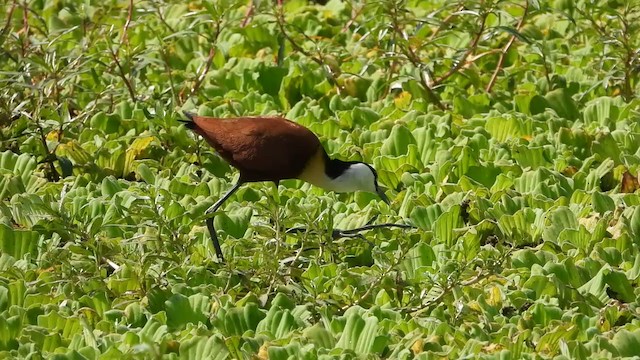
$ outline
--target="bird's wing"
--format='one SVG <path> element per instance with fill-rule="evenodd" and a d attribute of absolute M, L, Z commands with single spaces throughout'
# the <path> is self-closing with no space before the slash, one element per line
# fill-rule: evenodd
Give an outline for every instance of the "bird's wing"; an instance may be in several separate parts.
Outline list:
<path fill-rule="evenodd" d="M 207 140 L 219 153 L 226 160 L 232 165 L 240 170 L 246 181 L 276 180 L 294 178 L 300 174 L 308 161 L 318 150 L 321 145 L 316 135 L 306 128 L 283 118 L 247 118 L 217 119 L 197 117 L 193 120 L 197 126 L 195 130 Z"/>

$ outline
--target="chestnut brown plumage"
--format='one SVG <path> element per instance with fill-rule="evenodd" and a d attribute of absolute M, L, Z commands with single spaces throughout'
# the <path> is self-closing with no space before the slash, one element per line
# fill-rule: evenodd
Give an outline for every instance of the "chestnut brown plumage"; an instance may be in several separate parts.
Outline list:
<path fill-rule="evenodd" d="M 383 191 L 378 185 L 376 171 L 368 164 L 352 161 L 348 162 L 329 158 L 316 135 L 308 129 L 301 125 L 281 117 L 256 117 L 216 118 L 196 115 L 185 111 L 188 120 L 181 120 L 187 127 L 204 138 L 219 154 L 225 160 L 239 171 L 240 175 L 236 184 L 212 206 L 205 212 L 209 214 L 214 212 L 243 184 L 249 182 L 272 181 L 277 185 L 281 179 L 300 179 L 326 189 L 338 192 L 347 192 L 360 190 L 377 193 L 384 201 L 388 201 Z M 222 252 L 213 223 L 213 216 L 206 221 L 218 259 L 223 260 Z"/>

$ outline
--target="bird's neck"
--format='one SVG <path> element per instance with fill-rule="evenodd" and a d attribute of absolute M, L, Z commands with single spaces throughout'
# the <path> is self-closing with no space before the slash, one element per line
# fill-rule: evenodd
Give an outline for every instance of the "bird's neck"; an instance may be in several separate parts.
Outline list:
<path fill-rule="evenodd" d="M 349 168 L 352 163 L 343 161 L 338 159 L 331 159 L 327 154 L 324 161 L 324 171 L 327 177 L 334 179 L 338 178 L 342 174 Z"/>
<path fill-rule="evenodd" d="M 309 161 L 299 178 L 316 186 L 331 191 L 342 192 L 340 181 L 337 180 L 342 173 L 350 166 L 351 163 L 336 159 L 331 159 L 321 146 L 316 153 Z"/>

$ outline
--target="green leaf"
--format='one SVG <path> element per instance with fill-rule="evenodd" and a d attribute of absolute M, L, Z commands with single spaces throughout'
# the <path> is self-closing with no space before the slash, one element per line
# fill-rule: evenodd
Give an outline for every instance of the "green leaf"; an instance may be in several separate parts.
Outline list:
<path fill-rule="evenodd" d="M 602 215 L 608 211 L 612 211 L 615 210 L 615 204 L 613 199 L 609 196 L 596 191 L 592 195 L 592 205 L 594 210 Z"/>
<path fill-rule="evenodd" d="M 151 184 L 155 184 L 155 176 L 151 170 L 146 164 L 142 163 L 137 167 L 137 172 L 139 175 L 146 183 Z"/>
<path fill-rule="evenodd" d="M 564 229 L 578 229 L 578 222 L 575 215 L 569 208 L 565 207 L 560 207 L 557 209 L 552 211 L 548 216 L 548 228 L 544 232 L 544 236 L 545 240 L 556 241 L 561 233 Z"/>
<path fill-rule="evenodd" d="M 299 327 L 294 316 L 292 314 L 290 310 L 281 308 L 277 306 L 272 306 L 266 316 L 258 325 L 256 329 L 257 333 L 267 333 L 271 339 L 279 339 L 287 337 L 290 333 Z"/>
<path fill-rule="evenodd" d="M 621 151 L 611 133 L 598 133 L 594 141 L 593 141 L 591 150 L 593 154 L 598 154 L 602 160 L 609 159 L 613 160 L 616 165 L 621 163 L 621 159 L 620 157 Z"/>
<path fill-rule="evenodd" d="M 40 234 L 35 231 L 14 229 L 4 224 L 0 224 L 0 249 L 3 254 L 7 254 L 16 259 L 22 259 L 25 255 L 30 254 L 34 257 L 37 257 L 37 251 L 40 238 Z"/>
<path fill-rule="evenodd" d="M 208 321 L 210 307 L 209 302 L 209 298 L 200 294 L 195 294 L 189 297 L 187 297 L 181 294 L 173 294 L 165 303 L 167 311 L 167 325 L 172 328 L 181 328 L 190 323 L 196 324 L 201 323 L 206 324 Z"/>
<path fill-rule="evenodd" d="M 615 124 L 618 119 L 620 111 L 619 107 L 622 103 L 619 98 L 604 97 L 600 97 L 589 102 L 584 109 L 584 120 L 586 124 L 596 124 L 606 126 L 611 130 L 615 129 Z"/>
<path fill-rule="evenodd" d="M 578 119 L 580 115 L 578 110 L 578 106 L 571 96 L 570 92 L 565 88 L 560 88 L 555 90 L 551 91 L 545 95 L 545 99 L 547 100 L 549 105 L 560 117 L 565 118 L 570 120 L 574 120 Z"/>
<path fill-rule="evenodd" d="M 629 223 L 630 225 L 632 234 L 634 235 L 636 239 L 640 239 L 640 206 L 636 206 L 634 210 Z"/>
<path fill-rule="evenodd" d="M 411 132 L 405 126 L 397 125 L 393 127 L 393 128 L 389 136 L 382 145 L 381 150 L 381 154 L 385 155 L 394 156 L 399 156 L 406 155 L 409 151 L 408 147 L 412 144 L 415 145 L 416 141 L 413 136 Z"/>
<path fill-rule="evenodd" d="M 258 308 L 256 304 L 252 303 L 249 303 L 240 308 L 224 308 L 219 310 L 217 314 L 214 322 L 226 336 L 239 336 L 250 330 L 255 331 L 258 325 L 266 316 L 264 312 Z"/>
<path fill-rule="evenodd" d="M 6 287 L 0 286 L 0 313 L 5 311 L 8 308 L 9 304 L 9 291 Z"/>
<path fill-rule="evenodd" d="M 331 334 L 328 330 L 326 330 L 321 324 L 316 324 L 307 328 L 303 332 L 303 336 L 313 343 L 319 348 L 331 349 L 335 346 L 336 342 L 335 338 Z"/>
<path fill-rule="evenodd" d="M 236 238 L 242 238 L 245 234 L 249 227 L 250 221 L 253 214 L 253 209 L 249 207 L 242 208 L 239 208 L 216 215 L 214 221 L 216 229 L 219 229 Z"/>
<path fill-rule="evenodd" d="M 421 279 L 423 274 L 426 270 L 426 268 L 431 267 L 436 260 L 436 255 L 432 248 L 428 245 L 421 242 L 408 251 L 403 262 L 403 267 L 406 272 L 407 279 L 415 280 L 417 281 Z"/>
<path fill-rule="evenodd" d="M 336 345 L 337 348 L 354 350 L 357 354 L 362 354 L 379 353 L 383 349 L 386 342 L 386 337 L 380 335 L 379 321 L 375 316 L 367 315 L 362 315 L 352 308 L 345 313 L 346 319 L 346 325 Z"/>
<path fill-rule="evenodd" d="M 633 331 L 629 331 L 625 329 L 621 329 L 621 330 L 615 333 L 611 342 L 614 347 L 618 350 L 618 355 L 624 357 L 635 357 L 640 356 L 640 328 Z"/>
<path fill-rule="evenodd" d="M 516 29 L 512 27 L 504 26 L 496 26 L 495 28 L 499 30 L 502 30 L 517 38 L 519 40 L 523 42 L 529 44 L 534 43 Z"/>
<path fill-rule="evenodd" d="M 431 230 L 433 225 L 438 218 L 443 212 L 441 207 L 438 203 L 427 207 L 417 206 L 412 210 L 410 216 L 411 222 L 417 226 L 424 230 Z"/>
<path fill-rule="evenodd" d="M 181 359 L 196 359 L 219 360 L 228 359 L 230 354 L 226 346 L 224 339 L 219 335 L 215 335 L 210 337 L 202 336 L 193 336 L 180 343 L 179 353 Z"/>
<path fill-rule="evenodd" d="M 486 123 L 485 128 L 490 135 L 498 141 L 503 142 L 509 139 L 513 139 L 521 137 L 525 134 L 522 122 L 518 119 L 513 117 L 490 117 Z"/>
<path fill-rule="evenodd" d="M 462 227 L 464 224 L 460 215 L 461 210 L 459 205 L 457 205 L 452 207 L 447 211 L 440 215 L 433 225 L 436 239 L 450 247 L 454 246 L 454 242 L 459 235 L 454 231 L 458 228 Z"/>
<path fill-rule="evenodd" d="M 54 311 L 52 311 L 47 314 L 38 316 L 37 325 L 59 333 L 63 339 L 71 339 L 76 334 L 82 334 L 82 327 L 77 317 L 73 316 L 63 316 Z"/>

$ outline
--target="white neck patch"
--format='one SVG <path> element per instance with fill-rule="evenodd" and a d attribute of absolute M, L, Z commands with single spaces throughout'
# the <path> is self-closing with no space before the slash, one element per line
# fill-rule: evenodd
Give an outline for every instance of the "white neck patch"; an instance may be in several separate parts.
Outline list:
<path fill-rule="evenodd" d="M 323 185 L 318 185 L 328 190 L 336 192 L 348 192 L 363 191 L 375 193 L 376 192 L 375 181 L 375 177 L 370 167 L 362 163 L 354 163 L 339 176 L 333 179 L 325 175 L 326 178 Z"/>

